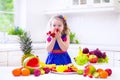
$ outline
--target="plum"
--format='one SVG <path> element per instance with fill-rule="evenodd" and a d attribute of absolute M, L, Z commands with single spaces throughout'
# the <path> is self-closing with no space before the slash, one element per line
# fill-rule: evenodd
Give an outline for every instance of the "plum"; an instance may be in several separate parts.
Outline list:
<path fill-rule="evenodd" d="M 89 53 L 89 49 L 87 48 L 83 48 L 83 53 L 85 54 Z"/>
<path fill-rule="evenodd" d="M 34 73 L 34 76 L 38 76 L 42 73 L 41 72 L 39 69 L 35 69 L 33 73 Z"/>

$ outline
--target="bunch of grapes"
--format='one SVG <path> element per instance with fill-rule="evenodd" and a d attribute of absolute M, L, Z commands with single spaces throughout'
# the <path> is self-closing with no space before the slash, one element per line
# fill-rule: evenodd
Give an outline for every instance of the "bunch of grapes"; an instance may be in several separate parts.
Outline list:
<path fill-rule="evenodd" d="M 93 54 L 97 56 L 98 58 L 98 63 L 104 63 L 104 62 L 108 63 L 108 58 L 106 54 L 106 52 L 101 52 L 97 47 L 97 49 L 89 52 L 89 54 Z"/>
<path fill-rule="evenodd" d="M 75 59 L 76 64 L 81 65 L 81 66 L 87 63 L 88 63 L 89 59 L 88 59 L 87 55 L 83 54 L 83 55 L 75 57 L 74 59 Z"/>

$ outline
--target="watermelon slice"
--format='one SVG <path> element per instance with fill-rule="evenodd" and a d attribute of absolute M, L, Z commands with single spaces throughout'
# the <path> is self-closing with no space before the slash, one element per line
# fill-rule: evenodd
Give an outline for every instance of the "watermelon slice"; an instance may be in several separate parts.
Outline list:
<path fill-rule="evenodd" d="M 27 57 L 23 62 L 23 67 L 30 69 L 31 75 L 35 69 L 39 69 L 40 67 L 39 61 L 40 63 L 40 61 L 38 57 L 34 56 L 29 56 L 31 57 Z"/>

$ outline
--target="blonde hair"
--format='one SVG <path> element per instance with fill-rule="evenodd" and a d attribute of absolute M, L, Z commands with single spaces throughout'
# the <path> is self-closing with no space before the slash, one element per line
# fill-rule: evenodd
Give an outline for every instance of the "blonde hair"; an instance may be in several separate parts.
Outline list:
<path fill-rule="evenodd" d="M 69 30 L 67 22 L 64 16 L 62 15 L 56 15 L 52 17 L 51 18 L 49 21 L 48 27 L 49 25 L 49 28 L 53 19 L 57 19 L 58 21 L 58 19 L 63 23 L 64 27 L 63 32 L 62 30 L 62 34 L 64 34 L 68 35 L 70 32 L 70 28 Z"/>

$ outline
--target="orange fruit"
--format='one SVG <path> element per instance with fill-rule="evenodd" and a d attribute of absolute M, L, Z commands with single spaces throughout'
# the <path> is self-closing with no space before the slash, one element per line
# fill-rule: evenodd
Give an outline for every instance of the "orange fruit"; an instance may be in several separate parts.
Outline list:
<path fill-rule="evenodd" d="M 100 78 L 107 78 L 108 77 L 108 73 L 104 70 L 99 73 Z"/>
<path fill-rule="evenodd" d="M 99 74 L 101 71 L 105 71 L 101 68 L 98 68 L 97 71 Z"/>
<path fill-rule="evenodd" d="M 12 74 L 15 76 L 20 76 L 21 74 L 21 69 L 19 68 L 14 69 L 12 70 Z"/>
<path fill-rule="evenodd" d="M 22 68 L 21 70 L 21 74 L 24 76 L 29 76 L 30 74 L 30 70 L 27 68 Z"/>

